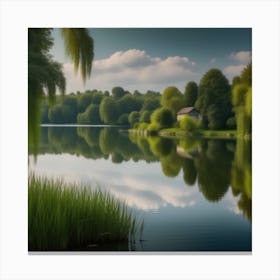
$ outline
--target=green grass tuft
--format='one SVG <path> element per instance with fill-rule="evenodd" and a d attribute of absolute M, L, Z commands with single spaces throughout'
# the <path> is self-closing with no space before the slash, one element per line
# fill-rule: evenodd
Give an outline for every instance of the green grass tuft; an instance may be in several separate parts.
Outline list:
<path fill-rule="evenodd" d="M 93 190 L 86 186 L 82 186 L 75 184 L 67 184 L 61 180 L 50 179 L 43 177 L 37 177 L 31 173 L 28 179 L 28 243 L 29 251 L 34 251 L 89 250 L 102 248 L 102 244 L 115 244 L 119 242 L 123 242 L 127 244 L 135 241 L 136 234 L 141 230 L 143 222 L 139 221 L 128 208 L 125 203 L 118 200 L 108 193 L 100 190 Z"/>

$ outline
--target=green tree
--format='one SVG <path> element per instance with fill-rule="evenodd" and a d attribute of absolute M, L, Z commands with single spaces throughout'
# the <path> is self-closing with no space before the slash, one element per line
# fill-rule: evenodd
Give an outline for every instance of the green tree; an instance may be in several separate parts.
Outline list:
<path fill-rule="evenodd" d="M 226 121 L 231 115 L 232 106 L 231 105 L 230 86 L 227 79 L 219 69 L 212 69 L 205 73 L 201 80 L 199 84 L 198 91 L 198 98 L 195 104 L 195 106 L 199 111 L 202 117 L 202 122 L 204 127 L 214 129 L 221 129 L 226 127 Z"/>
<path fill-rule="evenodd" d="M 92 94 L 92 100 L 91 100 L 93 104 L 98 105 L 100 104 L 104 96 L 101 92 L 96 92 Z"/>
<path fill-rule="evenodd" d="M 237 83 L 238 85 L 241 81 L 240 80 L 240 76 L 235 76 L 232 80 L 232 89 Z"/>
<path fill-rule="evenodd" d="M 115 86 L 112 90 L 112 96 L 116 98 L 120 98 L 125 95 L 125 92 L 123 88 L 118 86 L 116 88 Z"/>
<path fill-rule="evenodd" d="M 87 107 L 91 104 L 92 100 L 92 94 L 90 93 L 84 93 L 79 95 L 77 104 L 78 108 L 78 112 L 80 113 L 85 111 Z"/>
<path fill-rule="evenodd" d="M 62 106 L 63 106 L 65 122 L 73 124 L 77 122 L 77 112 L 78 114 L 77 100 L 76 96 L 69 95 L 64 97 L 62 101 Z"/>
<path fill-rule="evenodd" d="M 62 70 L 62 65 L 53 60 L 49 53 L 50 49 L 53 44 L 53 39 L 51 35 L 52 28 L 29 28 L 28 31 L 28 135 L 29 143 L 36 149 L 39 139 L 40 109 L 42 97 L 48 95 L 50 104 L 54 102 L 56 90 L 59 89 L 62 94 L 64 94 L 65 88 L 65 79 Z M 73 59 L 76 72 L 80 67 L 83 80 L 85 81 L 86 77 L 90 75 L 93 56 L 93 40 L 86 29 L 81 28 L 77 29 L 73 28 L 62 29 L 62 33 L 64 40 L 67 54 Z"/>
<path fill-rule="evenodd" d="M 232 103 L 234 107 L 234 110 L 236 118 L 237 132 L 238 136 L 243 138 L 246 136 L 251 134 L 252 110 L 252 79 L 251 75 L 252 71 L 252 65 L 250 62 L 243 70 L 239 78 L 235 84 L 232 90 Z"/>
<path fill-rule="evenodd" d="M 55 105 L 51 107 L 50 108 L 48 114 L 48 119 L 49 119 L 51 123 L 63 123 L 63 115 L 62 106 L 60 103 L 59 105 Z"/>
<path fill-rule="evenodd" d="M 144 101 L 142 108 L 142 110 L 154 111 L 156 109 L 160 107 L 160 102 L 159 98 L 146 98 Z"/>
<path fill-rule="evenodd" d="M 79 113 L 77 117 L 77 122 L 81 124 L 101 124 L 102 122 L 100 118 L 99 111 L 99 106 L 94 104 L 90 104 L 87 108 L 84 113 Z"/>
<path fill-rule="evenodd" d="M 171 86 L 172 87 L 167 87 L 163 92 L 161 99 L 161 105 L 166 108 L 170 110 L 173 114 L 175 116 L 179 109 L 181 109 L 183 106 L 183 96 L 181 92 L 175 87 Z"/>
<path fill-rule="evenodd" d="M 161 128 L 172 127 L 174 120 L 172 112 L 168 109 L 164 107 L 162 108 L 160 108 L 154 111 L 151 116 L 151 122 L 157 124 L 159 128 Z"/>
<path fill-rule="evenodd" d="M 185 106 L 189 107 L 193 107 L 194 106 L 198 96 L 198 88 L 197 84 L 193 81 L 191 81 L 186 85 L 184 95 L 185 102 Z"/>
<path fill-rule="evenodd" d="M 126 114 L 123 114 L 119 117 L 118 122 L 118 124 L 125 125 L 129 125 L 129 121 L 128 120 L 129 114 L 125 113 Z"/>
<path fill-rule="evenodd" d="M 142 122 L 148 123 L 150 122 L 150 118 L 152 113 L 150 111 L 146 110 L 145 110 L 141 112 L 139 121 Z"/>
<path fill-rule="evenodd" d="M 142 104 L 139 99 L 138 99 L 133 96 L 126 94 L 117 101 L 118 108 L 120 113 L 124 114 L 125 113 L 129 113 L 133 111 L 138 111 L 141 109 L 142 105 Z"/>
<path fill-rule="evenodd" d="M 240 78 L 240 82 L 248 86 L 252 86 L 252 63 L 249 63 L 242 71 Z"/>
<path fill-rule="evenodd" d="M 100 117 L 103 122 L 107 124 L 116 124 L 119 117 L 119 113 L 118 109 L 117 104 L 111 97 L 104 97 L 102 101 L 99 108 L 100 113 Z"/>
<path fill-rule="evenodd" d="M 140 116 L 139 112 L 135 111 L 134 111 L 130 113 L 128 117 L 128 120 L 131 126 L 133 127 L 135 123 L 139 122 L 139 118 Z"/>
<path fill-rule="evenodd" d="M 187 131 L 191 132 L 195 132 L 199 127 L 199 121 L 196 119 L 187 115 L 179 121 L 179 124 L 180 128 L 181 128 Z"/>

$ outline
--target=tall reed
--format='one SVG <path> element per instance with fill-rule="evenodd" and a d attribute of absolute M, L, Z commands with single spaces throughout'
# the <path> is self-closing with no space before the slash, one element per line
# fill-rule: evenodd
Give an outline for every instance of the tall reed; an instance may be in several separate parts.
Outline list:
<path fill-rule="evenodd" d="M 86 186 L 82 186 L 75 184 L 69 184 L 57 179 L 56 180 L 43 177 L 38 177 L 30 173 L 28 180 L 28 243 L 29 251 L 91 250 L 92 249 L 97 250 L 102 249 L 102 244 L 113 244 L 119 242 L 134 242 L 137 234 L 142 227 L 143 222 L 138 219 L 126 205 L 125 203 L 118 200 L 108 193 L 100 190 L 93 190 Z"/>

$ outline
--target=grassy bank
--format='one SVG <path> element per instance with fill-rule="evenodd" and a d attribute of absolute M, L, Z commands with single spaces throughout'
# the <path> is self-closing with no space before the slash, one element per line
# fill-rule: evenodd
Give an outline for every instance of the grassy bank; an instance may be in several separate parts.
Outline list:
<path fill-rule="evenodd" d="M 60 180 L 55 180 L 29 175 L 28 184 L 28 243 L 29 251 L 42 251 L 49 250 L 53 251 L 68 250 L 97 250 L 104 245 L 113 244 L 119 242 L 126 244 L 134 241 L 136 235 L 142 227 L 142 223 L 136 219 L 125 203 L 119 201 L 108 193 L 97 190 L 92 190 L 85 186 L 80 186 L 73 184 L 67 184 Z"/>
<path fill-rule="evenodd" d="M 199 130 L 199 132 L 198 132 L 202 137 L 207 138 L 214 138 L 221 139 L 236 138 L 236 130 Z"/>
<path fill-rule="evenodd" d="M 157 132 L 152 133 L 146 130 L 142 130 L 132 129 L 128 131 L 133 134 L 146 135 L 157 135 L 167 137 L 199 137 L 204 138 L 225 139 L 235 139 L 236 137 L 236 131 L 234 130 L 200 130 L 193 132 L 189 132 L 180 128 L 165 128 L 167 129 L 162 129 Z"/>
<path fill-rule="evenodd" d="M 185 130 L 178 128 L 167 128 L 169 129 L 164 129 L 160 130 L 158 134 L 161 136 L 165 136 L 184 137 L 189 137 L 187 136 L 196 137 L 208 138 L 223 139 L 232 139 L 236 138 L 236 131 L 234 130 L 200 130 L 193 132 L 189 132 Z"/>

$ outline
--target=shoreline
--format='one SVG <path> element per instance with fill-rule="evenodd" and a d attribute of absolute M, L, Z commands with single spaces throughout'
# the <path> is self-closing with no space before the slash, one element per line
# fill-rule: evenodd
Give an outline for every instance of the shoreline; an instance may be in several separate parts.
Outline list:
<path fill-rule="evenodd" d="M 225 131 L 203 130 L 201 130 L 195 133 L 191 133 L 177 128 L 166 128 L 168 129 L 164 129 L 157 131 L 150 131 L 146 130 L 130 129 L 129 128 L 128 133 L 145 136 L 158 136 L 172 138 L 182 138 L 189 137 L 194 138 L 215 139 L 220 139 L 235 140 L 238 138 L 236 134 L 236 131 L 232 130 Z"/>

